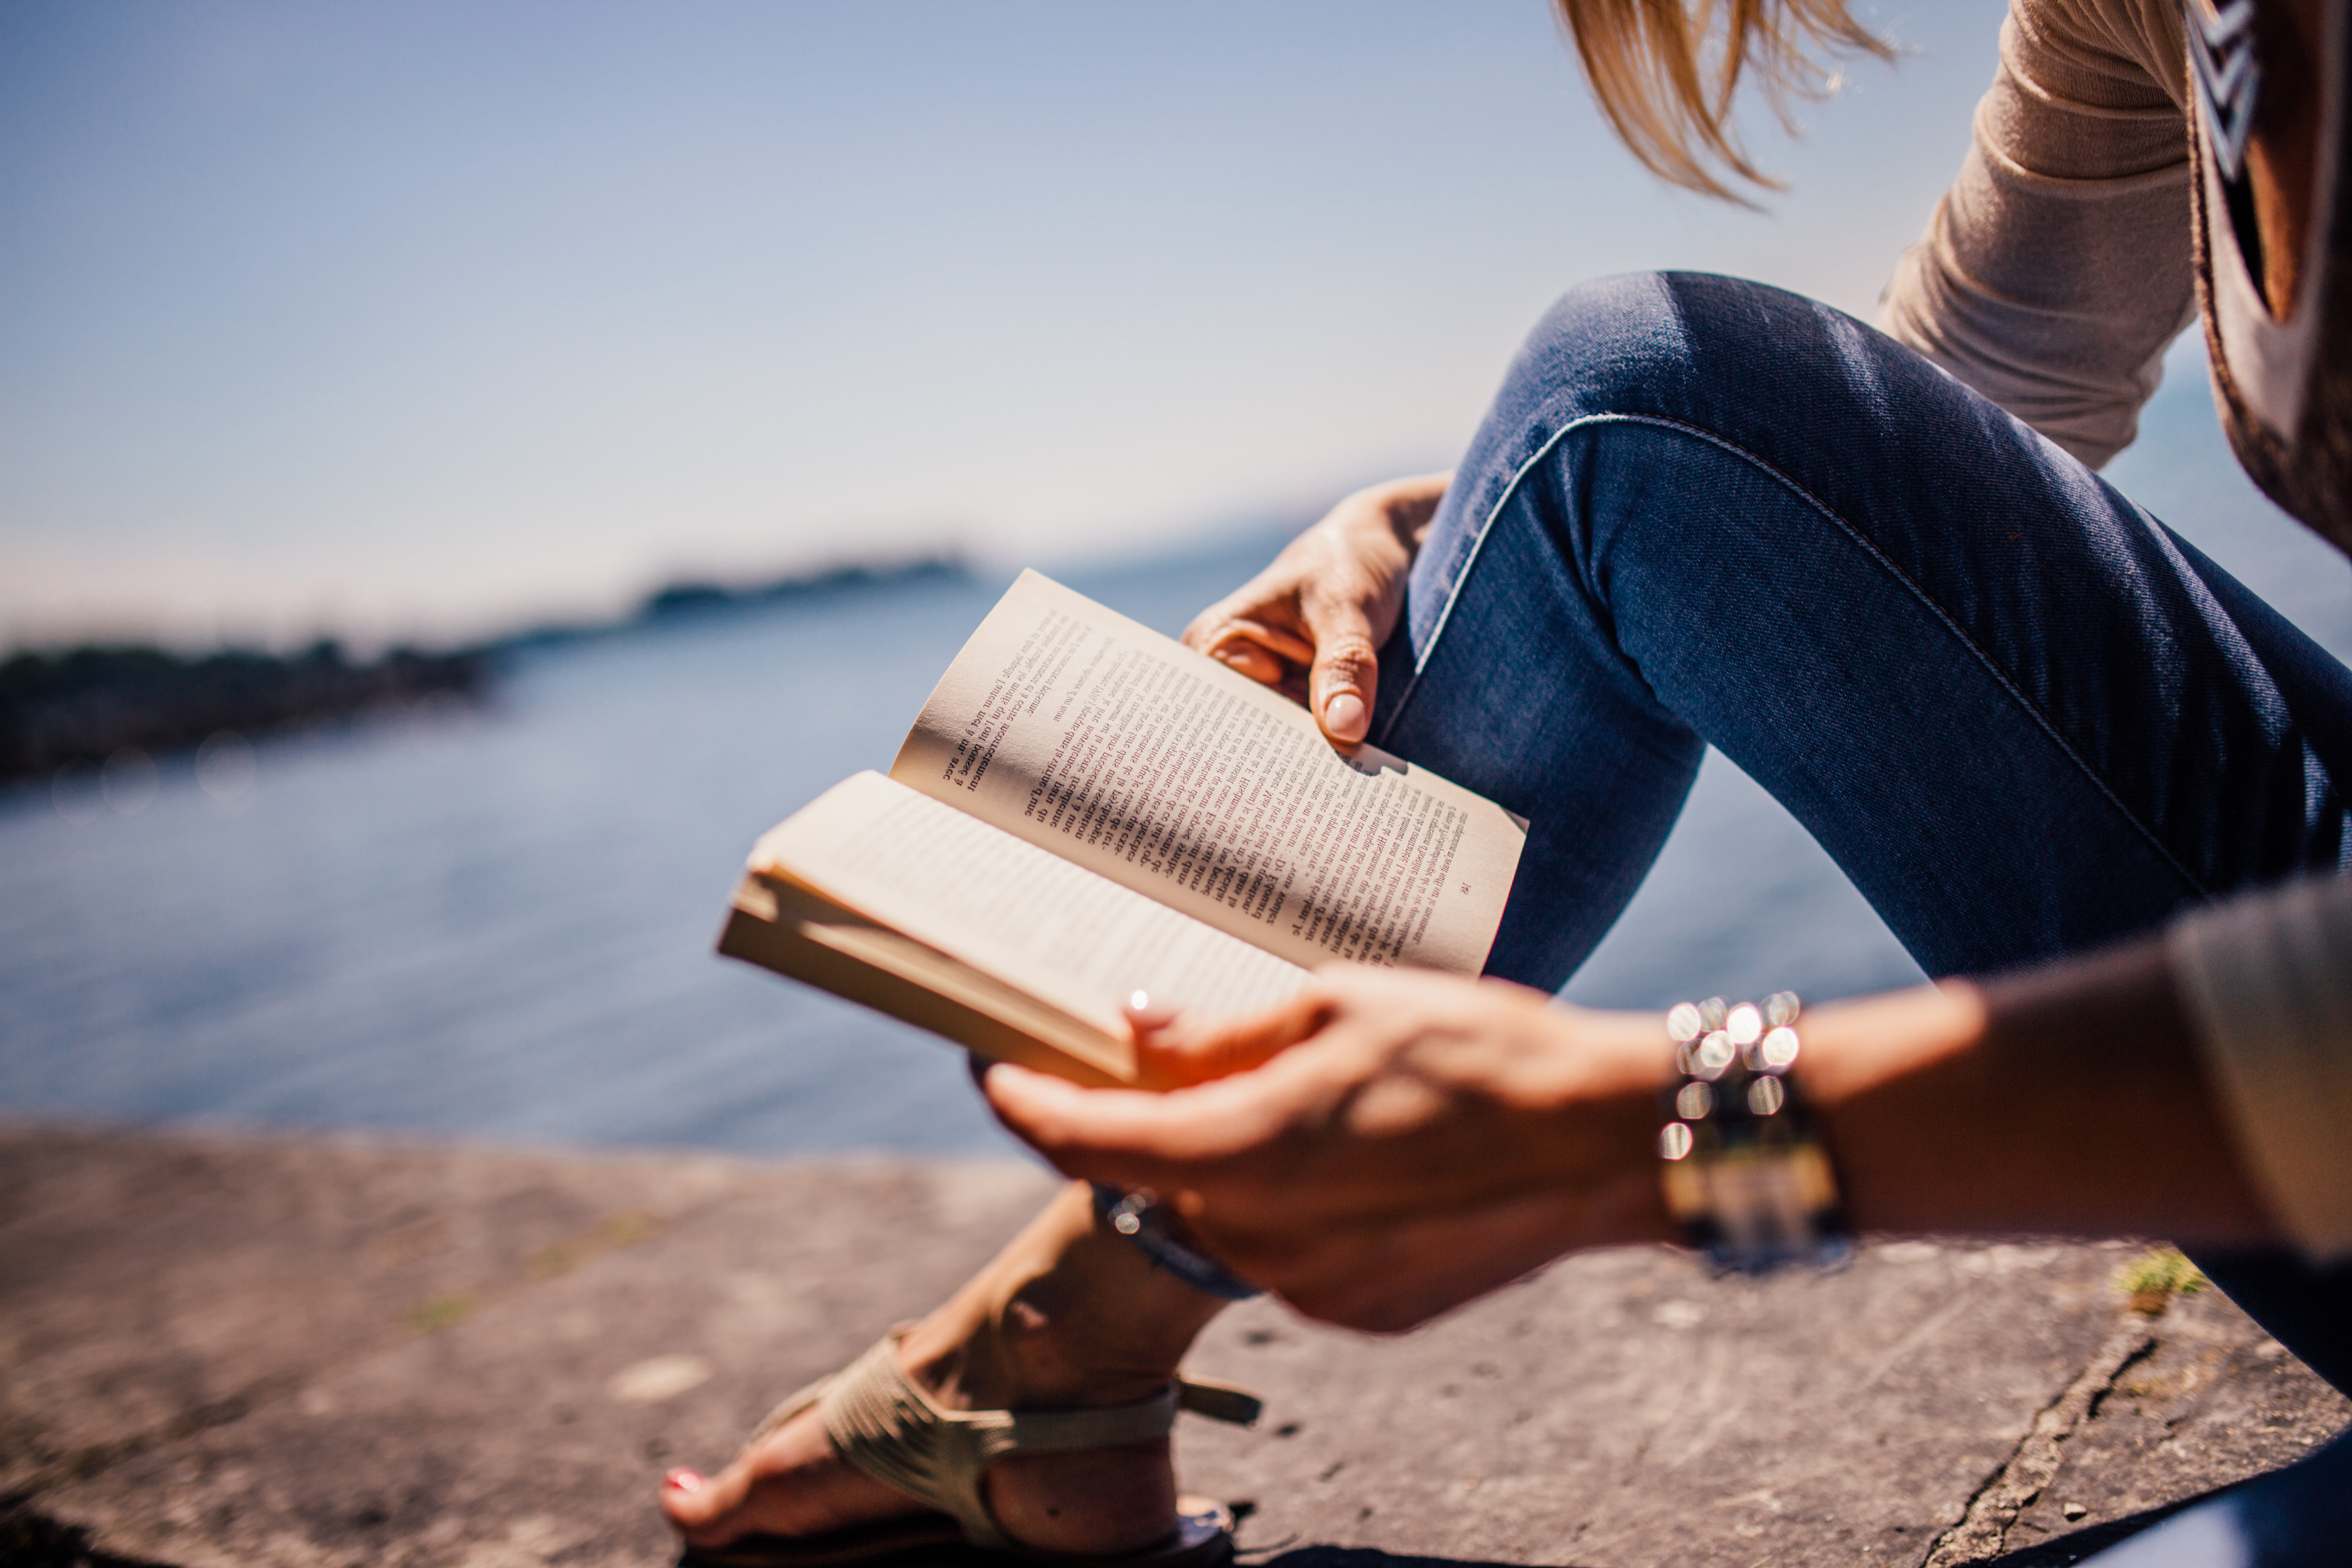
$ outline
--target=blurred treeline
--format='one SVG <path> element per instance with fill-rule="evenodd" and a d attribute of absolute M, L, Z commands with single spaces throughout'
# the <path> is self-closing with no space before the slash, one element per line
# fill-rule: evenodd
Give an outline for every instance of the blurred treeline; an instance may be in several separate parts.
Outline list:
<path fill-rule="evenodd" d="M 396 647 L 371 660 L 355 661 L 331 638 L 292 655 L 233 650 L 186 656 L 147 646 L 92 646 L 56 651 L 22 650 L 0 663 L 0 782 L 40 775 L 75 764 L 97 764 L 129 751 L 156 755 L 194 749 L 221 731 L 248 737 L 372 711 L 397 711 L 437 694 L 471 700 L 484 697 L 508 654 L 714 614 L 775 606 L 931 578 L 963 576 L 969 568 L 951 552 L 880 563 L 837 565 L 752 584 L 677 582 L 649 595 L 633 613 L 611 622 L 541 626 L 460 650 L 433 653 Z"/>
<path fill-rule="evenodd" d="M 0 664 L 0 780 L 37 776 L 73 763 L 98 763 L 127 747 L 160 754 L 195 747 L 218 731 L 257 734 L 351 715 L 370 709 L 411 703 L 434 692 L 475 698 L 487 683 L 490 660 L 485 649 L 433 655 L 396 648 L 371 661 L 354 662 L 335 641 L 323 640 L 291 657 L 236 650 L 189 658 L 150 647 L 88 647 L 58 652 L 22 651 Z"/>

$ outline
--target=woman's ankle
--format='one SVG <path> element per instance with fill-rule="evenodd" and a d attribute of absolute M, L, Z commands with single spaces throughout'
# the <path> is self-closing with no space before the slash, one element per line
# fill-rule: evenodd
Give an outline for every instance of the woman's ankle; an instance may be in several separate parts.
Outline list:
<path fill-rule="evenodd" d="M 908 1331 L 900 1348 L 904 1370 L 953 1407 L 974 1408 L 1118 1404 L 1146 1398 L 1163 1388 L 1199 1331 L 1225 1303 L 1157 1268 L 1140 1250 L 1100 1219 L 1086 1184 L 1074 1183 L 950 1300 Z"/>

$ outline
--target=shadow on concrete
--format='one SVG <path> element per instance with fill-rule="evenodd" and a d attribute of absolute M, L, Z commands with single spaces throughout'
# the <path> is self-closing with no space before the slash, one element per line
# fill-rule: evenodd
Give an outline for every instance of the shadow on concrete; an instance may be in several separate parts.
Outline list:
<path fill-rule="evenodd" d="M 2004 1553 L 1981 1564 L 1979 1568 L 2067 1568 L 2152 1527 L 2183 1510 L 2235 1489 L 2227 1487 L 2106 1521 Z"/>
<path fill-rule="evenodd" d="M 1437 1557 L 1397 1555 L 1376 1549 L 1307 1545 L 1285 1550 L 1276 1556 L 1262 1559 L 1246 1551 L 1243 1554 L 1244 1568 L 1507 1568 L 1505 1564 Z"/>
<path fill-rule="evenodd" d="M 1309 1545 L 1294 1547 L 1244 1549 L 1237 1558 L 1239 1568 L 1521 1568 L 1517 1565 L 1438 1557 L 1399 1555 L 1374 1549 Z M 1007 1559 L 972 1548 L 947 1548 L 899 1560 L 901 1568 L 995 1568 Z M 32 1559 L 42 1568 L 81 1568 L 85 1561 L 90 1568 L 163 1568 L 167 1565 L 133 1563 L 129 1560 L 96 1557 L 86 1559 Z M 698 1568 L 695 1560 L 681 1555 L 674 1568 Z M 15 1561 L 0 1553 L 0 1568 L 15 1568 Z M 1271 1549 L 1276 1555 L 1262 1555 Z"/>
<path fill-rule="evenodd" d="M 31 1508 L 24 1494 L 0 1496 L 0 1568 L 169 1568 L 152 1560 L 119 1555 L 94 1547 L 89 1529 L 64 1524 Z"/>
<path fill-rule="evenodd" d="M 1984 1561 L 1978 1568 L 2069 1568 L 2193 1506 L 2232 1489 L 2222 1488 L 2195 1498 L 2190 1498 L 2079 1530 Z M 1243 1568 L 1507 1568 L 1504 1564 L 1437 1557 L 1397 1555 L 1375 1549 L 1309 1545 L 1286 1548 L 1267 1558 L 1245 1551 L 1242 1555 Z"/>

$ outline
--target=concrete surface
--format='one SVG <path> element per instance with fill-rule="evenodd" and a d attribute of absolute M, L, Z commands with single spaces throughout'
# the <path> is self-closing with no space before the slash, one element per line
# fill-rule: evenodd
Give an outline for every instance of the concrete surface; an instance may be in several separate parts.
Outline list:
<path fill-rule="evenodd" d="M 11 1128 L 0 1141 L 0 1561 L 58 1566 L 662 1564 L 674 1555 L 650 1503 L 667 1465 L 716 1466 L 778 1394 L 846 1360 L 891 1321 L 919 1313 L 992 1249 L 1049 1191 L 1045 1175 L 1016 1163 L 756 1163 L 686 1154 L 583 1156 L 306 1140 L 203 1140 Z M 1397 1568 L 1421 1562 L 1605 1567 L 2073 1562 L 2127 1521 L 2299 1457 L 2347 1425 L 2352 1408 L 2210 1290 L 2148 1319 L 2126 1310 L 2112 1277 L 2135 1248 L 1903 1242 L 1873 1247 L 1843 1272 L 1719 1282 L 1663 1250 L 1580 1256 L 1413 1335 L 1380 1342 L 1312 1327 L 1263 1300 L 1227 1312 L 1197 1349 L 1192 1368 L 1266 1394 L 1270 1413 L 1251 1433 L 1188 1421 L 1179 1441 L 1189 1487 L 1255 1505 L 1241 1533 L 1247 1562 L 1292 1568 Z"/>

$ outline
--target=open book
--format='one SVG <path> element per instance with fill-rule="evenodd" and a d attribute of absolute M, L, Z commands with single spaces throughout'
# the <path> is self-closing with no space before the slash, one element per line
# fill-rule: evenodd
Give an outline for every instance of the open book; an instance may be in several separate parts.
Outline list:
<path fill-rule="evenodd" d="M 866 771 L 843 782 L 759 839 L 735 896 L 719 949 L 941 1034 L 977 1051 L 1099 1086 L 1139 1081 L 1120 1000 L 1138 989 L 1192 1014 L 1235 1016 L 1268 1008 L 1295 992 L 1315 963 L 1335 958 L 1477 973 L 1495 938 L 1525 838 L 1526 823 L 1493 803 L 1367 745 L 1339 754 L 1303 708 L 1223 666 L 1030 571 L 1014 584 L 964 647 L 927 702 L 887 776 Z"/>

